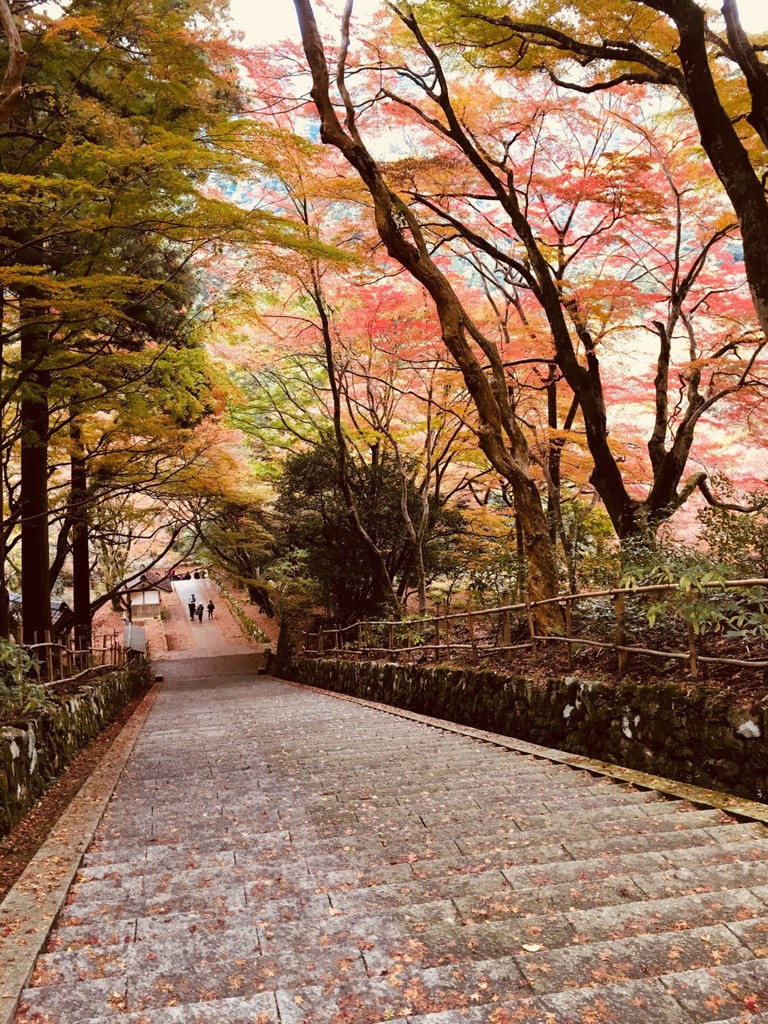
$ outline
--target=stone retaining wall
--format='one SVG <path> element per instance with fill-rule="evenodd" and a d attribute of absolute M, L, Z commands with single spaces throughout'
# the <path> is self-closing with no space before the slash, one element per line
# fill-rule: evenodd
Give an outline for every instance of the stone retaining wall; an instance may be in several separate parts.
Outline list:
<path fill-rule="evenodd" d="M 81 687 L 76 694 L 63 698 L 59 707 L 42 712 L 29 722 L 13 726 L 0 726 L 0 836 L 6 835 L 34 804 L 71 760 L 94 739 L 128 704 L 132 699 L 148 688 L 150 681 L 148 665 L 109 674 Z"/>
<path fill-rule="evenodd" d="M 700 686 L 682 687 L 672 684 L 643 684 L 627 680 L 612 684 L 592 682 L 573 677 L 548 679 L 542 685 L 514 675 L 479 669 L 462 669 L 296 658 L 285 678 L 548 746 L 600 759 L 643 771 L 753 799 L 768 800 L 768 746 L 766 742 L 767 709 L 760 706 L 734 704 L 734 697 Z"/>

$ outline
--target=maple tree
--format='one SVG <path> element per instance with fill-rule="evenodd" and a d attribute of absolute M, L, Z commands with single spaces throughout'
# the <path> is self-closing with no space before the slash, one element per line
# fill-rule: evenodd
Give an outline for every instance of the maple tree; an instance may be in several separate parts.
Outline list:
<path fill-rule="evenodd" d="M 573 394 L 560 424 L 550 402 L 549 452 L 543 467 L 550 486 L 550 510 L 556 511 L 557 475 L 564 445 L 582 429 L 592 462 L 590 477 L 621 538 L 656 526 L 682 505 L 697 486 L 706 487 L 704 470 L 684 476 L 698 424 L 720 401 L 763 385 L 756 366 L 764 344 L 740 278 L 735 220 L 719 197 L 717 181 L 697 155 L 690 128 L 682 116 L 665 140 L 658 123 L 643 123 L 640 104 L 619 93 L 598 104 L 591 97 L 572 99 L 558 86 L 545 86 L 522 69 L 476 73 L 453 42 L 452 26 L 437 18 L 422 24 L 414 7 L 393 5 L 392 45 L 371 39 L 353 80 L 349 77 L 351 4 L 346 8 L 335 78 L 344 121 L 335 114 L 326 58 L 309 3 L 296 1 L 324 140 L 338 148 L 357 169 L 376 202 L 379 231 L 390 253 L 431 291 L 443 321 L 444 337 L 470 388 L 477 384 L 478 362 L 449 332 L 463 327 L 501 380 L 505 366 L 502 348 L 491 344 L 475 305 L 470 304 L 452 265 L 434 255 L 462 239 L 463 252 L 490 284 L 493 312 L 499 320 L 499 294 L 528 333 L 529 357 L 555 366 Z M 609 388 L 602 353 L 609 338 L 624 335 L 629 343 L 639 330 L 657 332 L 655 375 L 646 390 L 656 408 L 648 442 L 650 481 L 642 497 L 622 467 L 628 458 L 611 436 Z M 383 116 L 417 135 L 420 157 L 374 159 L 361 137 L 361 126 L 372 104 L 378 104 L 374 140 Z M 682 128 L 687 144 L 676 151 L 670 142 Z M 467 101 L 481 93 L 485 82 L 486 104 Z M 376 68 L 367 91 L 366 68 Z M 640 135 L 642 146 L 626 141 Z M 502 335 L 510 324 L 504 313 Z"/>
<path fill-rule="evenodd" d="M 443 350 L 433 318 L 414 286 L 392 281 L 391 270 L 370 251 L 376 240 L 360 187 L 338 185 L 339 160 L 329 160 L 328 151 L 298 139 L 287 116 L 275 113 L 277 153 L 266 180 L 251 184 L 251 198 L 260 203 L 266 199 L 305 234 L 307 244 L 303 252 L 258 249 L 246 255 L 242 275 L 259 281 L 259 291 L 247 295 L 238 350 L 228 356 L 236 362 L 247 402 L 234 421 L 251 437 L 270 477 L 280 477 L 281 451 L 290 457 L 297 447 L 336 452 L 338 484 L 335 494 L 367 555 L 363 560 L 375 577 L 371 589 L 396 615 L 414 578 L 422 609 L 426 603 L 425 543 L 437 513 L 479 472 L 477 465 L 453 472 L 460 448 L 466 452 L 471 431 L 462 418 L 466 402 L 455 374 L 445 371 Z M 365 488 L 353 486 L 352 479 L 375 473 L 375 463 L 387 464 L 388 479 L 400 477 L 401 499 L 395 528 L 404 532 L 402 550 L 407 555 L 393 560 L 381 551 L 362 520 L 371 514 L 358 509 Z M 412 498 L 419 494 L 418 511 Z"/>
<path fill-rule="evenodd" d="M 548 4 L 527 4 L 524 20 L 481 0 L 450 0 L 446 3 L 424 5 L 463 47 L 470 47 L 492 66 L 523 67 L 546 72 L 558 85 L 584 95 L 625 85 L 652 85 L 669 89 L 692 110 L 702 145 L 738 217 L 744 249 L 744 262 L 755 308 L 763 332 L 768 334 L 768 206 L 763 175 L 768 139 L 768 68 L 762 55 L 764 48 L 744 32 L 736 0 L 723 0 L 719 17 L 692 0 L 639 0 L 575 5 L 577 18 Z"/>
<path fill-rule="evenodd" d="M 557 566 L 536 481 L 532 475 L 528 442 L 510 403 L 503 365 L 495 348 L 466 309 L 451 282 L 430 253 L 430 248 L 415 214 L 391 188 L 383 170 L 364 143 L 357 127 L 357 113 L 345 81 L 345 64 L 349 43 L 350 5 L 346 9 L 343 22 L 343 37 L 336 78 L 341 94 L 346 121 L 340 119 L 330 93 L 330 78 L 325 54 L 310 2 L 295 0 L 304 46 L 313 82 L 312 96 L 318 110 L 322 140 L 336 147 L 359 174 L 373 200 L 377 229 L 388 253 L 422 285 L 435 303 L 443 342 L 459 366 L 477 411 L 477 434 L 479 445 L 494 468 L 509 482 L 514 491 L 516 508 L 522 524 L 528 558 L 531 595 L 535 600 L 555 597 L 558 586 Z M 543 629 L 560 629 L 559 612 L 553 604 L 537 608 L 537 617 Z M 491 365 L 490 374 L 485 371 L 474 346 L 478 348 Z"/>

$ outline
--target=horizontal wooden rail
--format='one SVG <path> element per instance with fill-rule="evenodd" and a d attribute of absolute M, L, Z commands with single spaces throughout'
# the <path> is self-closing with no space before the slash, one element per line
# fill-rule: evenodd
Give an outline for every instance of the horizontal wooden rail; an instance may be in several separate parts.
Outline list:
<path fill-rule="evenodd" d="M 700 642 L 692 622 L 688 622 L 687 651 L 661 650 L 628 644 L 625 637 L 626 601 L 631 598 L 655 594 L 680 592 L 694 599 L 705 591 L 768 588 L 768 578 L 750 578 L 736 580 L 710 580 L 684 587 L 679 583 L 662 583 L 561 595 L 556 598 L 450 612 L 414 619 L 393 619 L 357 622 L 345 627 L 337 626 L 305 633 L 305 652 L 319 654 L 376 657 L 383 655 L 408 656 L 417 652 L 435 658 L 468 652 L 473 660 L 495 654 L 502 655 L 555 642 L 568 644 L 568 665 L 571 670 L 574 648 L 580 646 L 614 651 L 617 656 L 619 675 L 626 674 L 630 655 L 688 661 L 691 679 L 697 677 L 699 664 L 715 664 L 765 671 L 768 667 L 768 660 L 720 657 L 699 653 Z M 572 635 L 572 609 L 577 603 L 612 598 L 615 621 L 615 639 L 610 642 Z M 563 605 L 565 614 L 565 635 L 541 636 L 535 632 L 535 608 L 553 604 Z M 495 643 L 476 634 L 476 624 L 486 619 L 493 622 L 495 616 Z M 512 614 L 519 616 L 518 630 L 528 635 L 525 643 L 512 643 Z M 464 635 L 450 639 L 451 626 L 465 624 Z M 386 632 L 386 643 L 378 643 L 375 633 Z M 423 642 L 413 642 L 414 631 L 422 632 Z M 404 629 L 406 634 L 399 643 L 400 635 Z"/>
<path fill-rule="evenodd" d="M 23 646 L 25 650 L 36 656 L 40 664 L 40 673 L 44 680 L 47 688 L 73 681 L 95 670 L 124 667 L 127 663 L 127 654 L 118 640 L 119 634 L 101 634 L 103 641 L 102 646 L 80 648 L 50 639 L 50 634 L 46 633 L 46 641 Z M 74 671 L 79 668 L 83 669 L 79 672 Z"/>
<path fill-rule="evenodd" d="M 629 596 L 682 590 L 680 583 L 659 583 L 597 591 L 589 591 L 561 595 L 557 597 L 530 602 L 495 606 L 488 608 L 469 609 L 437 616 L 386 620 L 362 620 L 347 626 L 336 627 L 337 631 L 343 633 L 370 626 L 412 627 L 417 624 L 426 624 L 454 619 L 466 619 L 467 615 L 486 615 L 517 611 L 523 613 L 529 608 L 542 607 L 553 604 L 567 604 L 619 595 Z M 768 587 L 768 578 L 756 578 L 743 580 L 709 581 L 691 586 L 691 592 L 696 593 L 704 589 L 734 589 L 761 586 Z M 309 632 L 309 636 L 318 635 Z"/>

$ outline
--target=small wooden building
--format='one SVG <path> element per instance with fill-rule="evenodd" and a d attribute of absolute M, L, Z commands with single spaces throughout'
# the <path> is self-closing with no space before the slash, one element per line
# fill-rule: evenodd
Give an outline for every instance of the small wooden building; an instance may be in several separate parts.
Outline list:
<path fill-rule="evenodd" d="M 51 603 L 52 639 L 59 640 L 66 638 L 74 624 L 74 613 L 68 604 L 62 600 L 53 600 Z M 12 630 L 20 637 L 22 628 L 23 617 L 21 595 L 10 591 L 8 593 L 10 622 Z M 39 643 L 44 642 L 44 638 L 40 637 Z"/>
<path fill-rule="evenodd" d="M 163 593 L 173 593 L 173 588 L 166 571 L 159 569 L 149 569 L 130 582 L 127 588 L 127 597 L 130 603 L 132 621 L 155 617 L 161 614 Z"/>

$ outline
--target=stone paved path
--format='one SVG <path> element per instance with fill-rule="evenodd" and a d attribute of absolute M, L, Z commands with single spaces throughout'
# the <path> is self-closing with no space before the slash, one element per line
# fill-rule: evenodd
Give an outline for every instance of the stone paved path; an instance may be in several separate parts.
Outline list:
<path fill-rule="evenodd" d="M 768 1022 L 768 832 L 761 826 L 673 800 L 321 693 L 262 677 L 202 677 L 202 661 L 164 664 L 166 680 L 20 1006 L 16 1024 L 375 1024 L 386 1021 L 419 1024 L 667 1024 Z"/>

